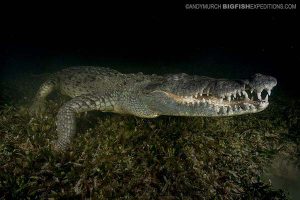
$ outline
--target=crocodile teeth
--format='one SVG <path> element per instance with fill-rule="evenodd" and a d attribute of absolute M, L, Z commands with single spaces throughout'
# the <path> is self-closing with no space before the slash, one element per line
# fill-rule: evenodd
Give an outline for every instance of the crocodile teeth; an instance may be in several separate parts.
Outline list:
<path fill-rule="evenodd" d="M 239 113 L 242 109 L 239 105 L 237 108 L 237 109 Z"/>
<path fill-rule="evenodd" d="M 266 102 L 268 102 L 268 96 L 267 94 L 264 100 Z"/>
<path fill-rule="evenodd" d="M 231 102 L 229 101 L 231 101 L 231 96 L 227 95 L 229 96 L 225 96 L 227 97 L 227 101 Z"/>
<path fill-rule="evenodd" d="M 233 114 L 232 108 L 230 107 L 228 107 L 228 111 L 227 109 L 229 115 Z"/>
<path fill-rule="evenodd" d="M 246 100 L 249 100 L 248 95 L 246 91 L 242 91 L 243 95 L 244 95 Z"/>
<path fill-rule="evenodd" d="M 237 91 L 239 96 L 241 96 L 241 90 L 239 90 Z"/>
<path fill-rule="evenodd" d="M 267 92 L 270 97 L 271 94 L 271 89 L 268 89 Z"/>
<path fill-rule="evenodd" d="M 261 92 L 258 92 L 257 94 L 257 98 L 260 100 L 262 100 L 261 96 Z"/>
<path fill-rule="evenodd" d="M 234 105 L 234 109 L 235 111 L 239 109 L 238 108 L 237 105 Z"/>
<path fill-rule="evenodd" d="M 236 98 L 236 92 L 234 92 L 233 95 L 234 98 Z"/>

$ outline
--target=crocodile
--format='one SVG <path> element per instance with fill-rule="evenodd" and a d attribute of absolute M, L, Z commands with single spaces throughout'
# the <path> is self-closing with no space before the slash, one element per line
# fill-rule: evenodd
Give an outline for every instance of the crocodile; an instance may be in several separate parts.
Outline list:
<path fill-rule="evenodd" d="M 216 79 L 204 76 L 194 75 L 189 75 L 185 73 L 160 75 L 153 74 L 147 75 L 140 72 L 135 74 L 124 74 L 109 68 L 90 66 L 79 66 L 66 68 L 51 75 L 47 81 L 42 84 L 34 98 L 34 102 L 30 108 L 30 114 L 41 114 L 45 109 L 46 98 L 52 91 L 57 90 L 62 94 L 72 98 L 61 106 L 58 112 L 56 119 L 56 129 L 58 134 L 58 138 L 54 143 L 55 148 L 61 151 L 65 151 L 71 143 L 71 139 L 76 131 L 76 126 L 75 119 L 76 113 L 80 113 L 94 110 L 132 115 L 144 118 L 154 118 L 162 115 L 175 116 L 205 116 L 209 117 L 228 116 L 232 116 L 260 112 L 267 108 L 269 104 L 268 98 L 271 94 L 273 87 L 277 85 L 277 81 L 275 77 L 263 75 L 258 73 L 253 75 L 250 79 L 231 80 L 227 79 Z"/>

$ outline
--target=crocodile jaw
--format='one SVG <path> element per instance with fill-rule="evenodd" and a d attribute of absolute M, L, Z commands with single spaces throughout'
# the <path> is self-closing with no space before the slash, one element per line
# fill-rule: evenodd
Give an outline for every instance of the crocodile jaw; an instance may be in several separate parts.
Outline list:
<path fill-rule="evenodd" d="M 229 100 L 226 96 L 223 100 L 223 98 L 218 98 L 213 96 L 209 96 L 203 95 L 201 97 L 191 96 L 187 96 L 183 97 L 165 92 L 164 93 L 169 100 L 169 105 L 173 105 L 173 109 L 179 113 L 173 113 L 173 115 L 184 116 L 230 116 L 246 114 L 250 113 L 254 113 L 262 111 L 267 108 L 269 104 L 268 99 L 268 94 L 263 100 L 259 101 L 249 99 L 249 95 L 245 94 L 247 96 L 247 100 L 245 96 L 236 97 Z M 177 102 L 172 104 L 172 101 Z"/>
<path fill-rule="evenodd" d="M 268 107 L 269 103 L 269 97 L 273 88 L 277 83 L 276 79 L 272 77 L 256 74 L 252 81 L 245 80 L 242 84 L 232 84 L 235 82 L 228 82 L 235 86 L 225 91 L 214 88 L 207 88 L 198 92 L 190 92 L 184 95 L 169 91 L 159 90 L 153 91 L 152 94 L 156 100 L 152 103 L 151 107 L 163 115 L 190 116 L 231 116 L 252 113 L 256 113 L 262 111 Z M 211 91 L 209 92 L 202 92 L 204 91 Z"/>

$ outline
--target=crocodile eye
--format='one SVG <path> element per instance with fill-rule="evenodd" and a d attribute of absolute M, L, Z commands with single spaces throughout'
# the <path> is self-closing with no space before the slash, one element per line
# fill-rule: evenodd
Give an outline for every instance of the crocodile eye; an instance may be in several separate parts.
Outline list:
<path fill-rule="evenodd" d="M 145 88 L 145 90 L 151 90 L 151 91 L 156 89 L 160 87 L 161 87 L 162 83 L 160 82 L 156 83 L 148 84 Z"/>
<path fill-rule="evenodd" d="M 180 80 L 180 77 L 176 75 L 172 77 L 172 79 L 177 81 Z"/>
<path fill-rule="evenodd" d="M 179 74 L 173 74 L 168 76 L 167 79 L 169 81 L 178 81 L 183 79 L 187 76 L 189 76 L 187 74 L 183 73 Z"/>

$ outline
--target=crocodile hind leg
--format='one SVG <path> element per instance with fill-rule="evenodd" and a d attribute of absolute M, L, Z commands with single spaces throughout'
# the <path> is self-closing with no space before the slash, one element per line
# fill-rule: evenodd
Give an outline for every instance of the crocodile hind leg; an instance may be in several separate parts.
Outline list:
<path fill-rule="evenodd" d="M 34 101 L 32 105 L 29 109 L 29 112 L 33 115 L 37 115 L 44 112 L 45 108 L 46 97 L 56 88 L 58 80 L 54 78 L 51 78 L 49 79 L 41 85 L 34 99 Z"/>
<path fill-rule="evenodd" d="M 57 115 L 56 123 L 58 136 L 58 140 L 54 144 L 54 148 L 59 151 L 63 151 L 67 148 L 70 143 L 72 137 L 75 133 L 76 129 L 76 122 L 75 117 L 76 113 L 80 113 L 93 110 L 98 110 L 108 112 L 114 110 L 115 102 L 112 97 L 100 95 L 101 94 L 87 94 L 89 95 L 84 95 L 76 97 L 69 101 L 64 104 L 60 109 Z"/>

